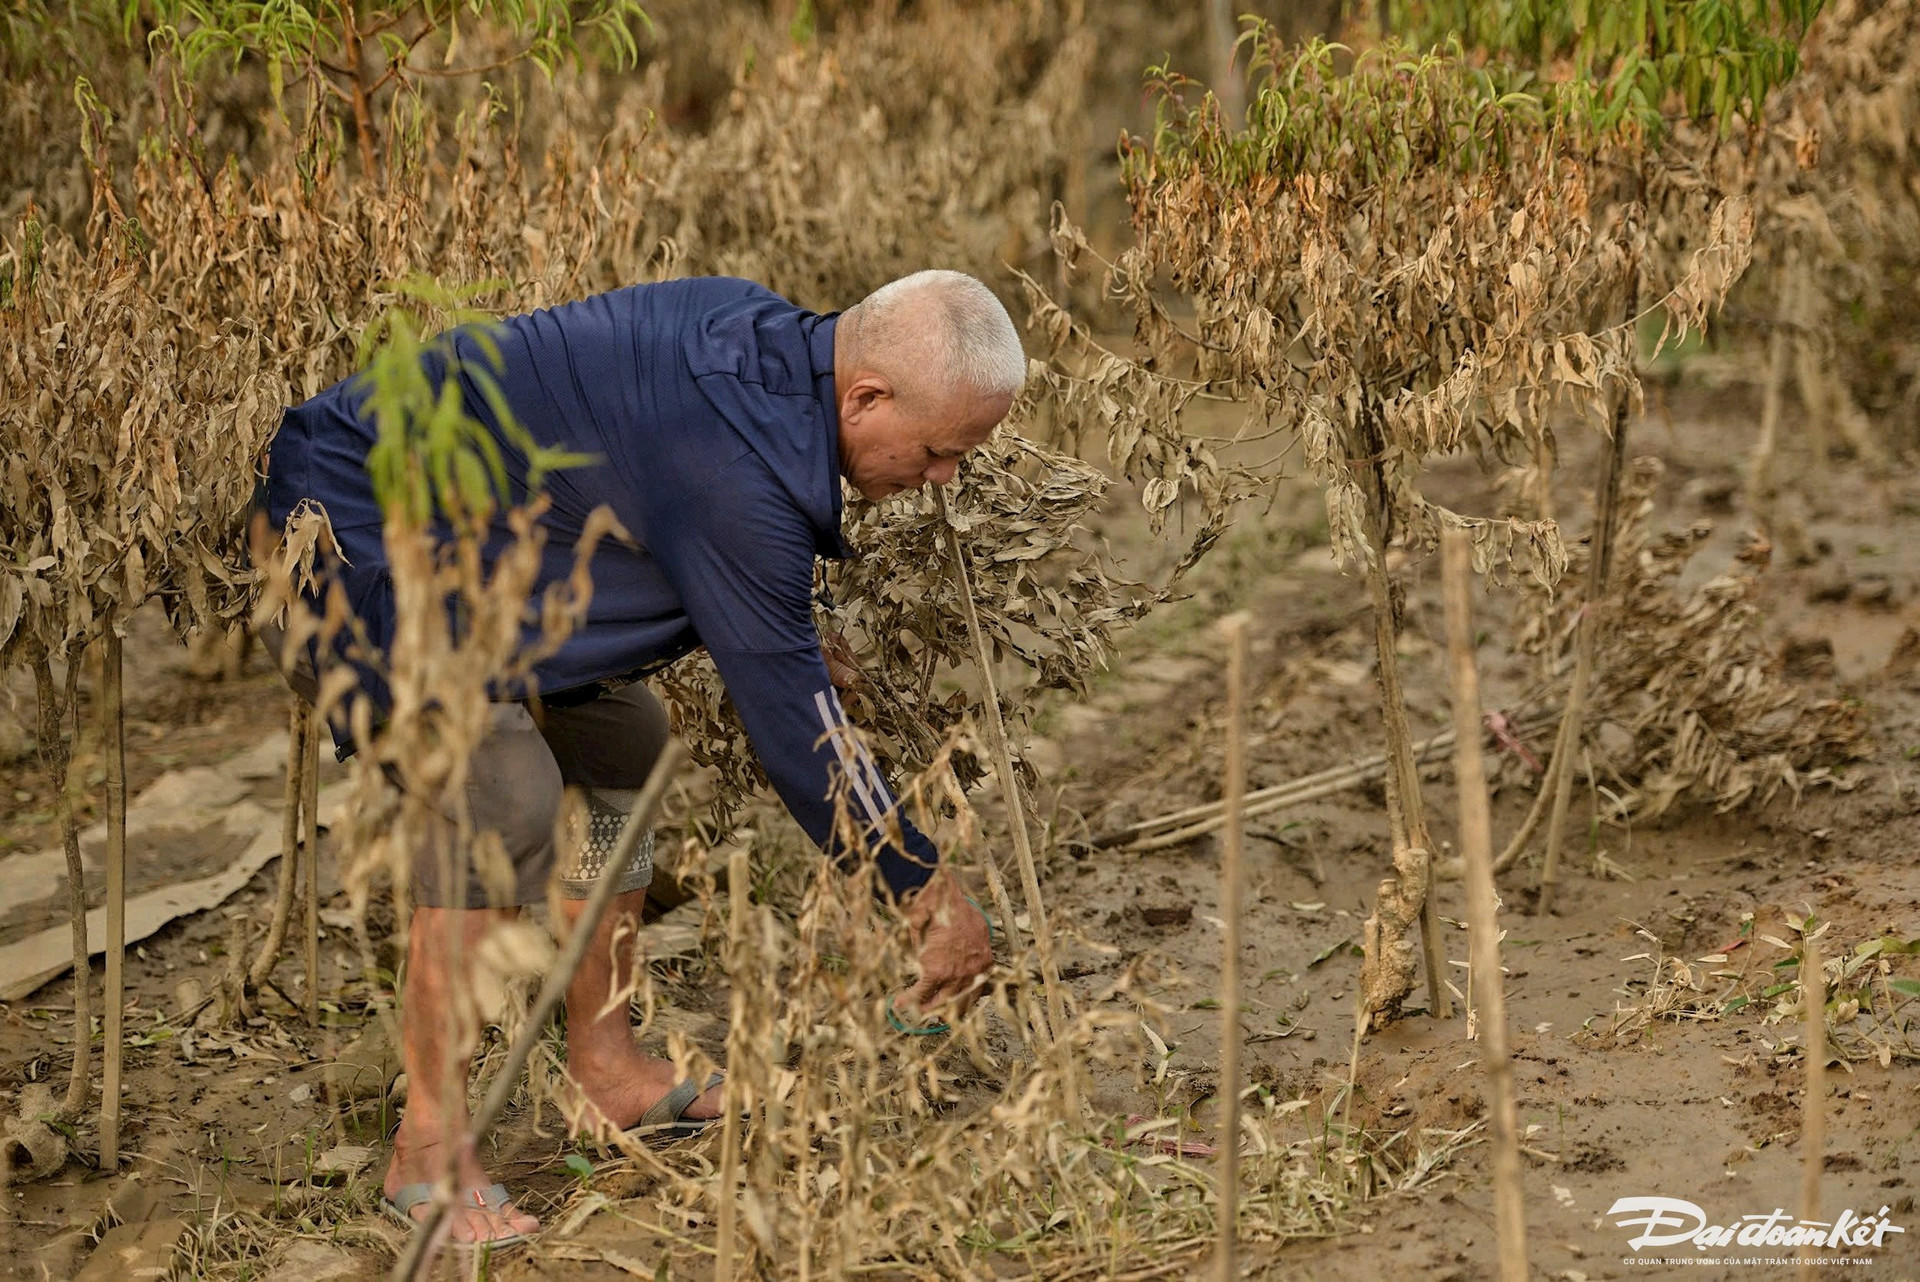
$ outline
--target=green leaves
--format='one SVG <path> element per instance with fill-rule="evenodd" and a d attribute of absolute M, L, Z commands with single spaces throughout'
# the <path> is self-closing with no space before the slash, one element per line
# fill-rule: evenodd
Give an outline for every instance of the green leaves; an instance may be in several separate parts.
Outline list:
<path fill-rule="evenodd" d="M 1726 128 L 1736 116 L 1757 120 L 1770 93 L 1792 78 L 1798 67 L 1799 44 L 1825 0 L 1577 0 L 1563 5 L 1524 0 L 1408 0 L 1394 6 L 1395 28 L 1422 45 L 1453 41 L 1518 64 L 1536 66 L 1562 83 L 1583 81 L 1595 87 L 1594 116 L 1605 128 L 1636 127 L 1657 138 L 1664 132 L 1671 112 Z"/>
<path fill-rule="evenodd" d="M 171 46 L 190 76 L 221 66 L 230 74 L 248 56 L 265 62 L 271 98 L 279 110 L 288 73 L 323 89 L 322 100 L 350 116 L 366 159 L 375 156 L 378 122 L 391 114 L 377 108 L 376 96 L 416 90 L 419 80 L 479 74 L 525 60 L 550 75 L 561 66 L 595 55 L 621 69 L 638 61 L 638 30 L 652 30 L 649 18 L 636 0 L 407 0 L 152 0 L 156 40 Z M 461 62 L 462 21 L 494 28 L 519 45 L 504 56 L 478 63 Z"/>
<path fill-rule="evenodd" d="M 1261 178 L 1346 171 L 1363 184 L 1385 183 L 1439 168 L 1463 177 L 1506 166 L 1524 148 L 1540 140 L 1550 147 L 1588 132 L 1596 120 L 1587 88 L 1546 82 L 1506 64 L 1475 65 L 1456 44 L 1421 54 L 1396 43 L 1365 52 L 1344 72 L 1336 58 L 1341 46 L 1317 41 L 1296 49 L 1279 43 L 1269 31 L 1255 47 L 1255 74 L 1260 80 L 1242 131 L 1231 130 L 1208 98 L 1190 104 L 1190 82 L 1163 72 L 1149 81 L 1158 98 L 1159 124 L 1151 153 L 1131 152 L 1125 167 L 1129 181 L 1173 180 L 1195 172 L 1233 186 L 1250 184 Z"/>
<path fill-rule="evenodd" d="M 466 304 L 499 287 L 496 281 L 455 289 L 416 275 L 395 284 L 396 292 L 446 314 L 458 328 L 423 340 L 420 315 L 407 306 L 395 306 L 366 330 L 359 345 L 363 371 L 357 378 L 366 391 L 361 413 L 376 426 L 377 438 L 366 459 L 376 498 L 388 516 L 422 529 L 437 515 L 464 529 L 479 531 L 499 511 L 528 497 L 512 493 L 501 449 L 487 425 L 468 411 L 464 397 L 468 389 L 481 398 L 505 440 L 528 460 L 528 490 L 536 493 L 548 472 L 592 461 L 586 456 L 540 446 L 515 418 L 496 381 L 502 366 L 496 324 Z"/>

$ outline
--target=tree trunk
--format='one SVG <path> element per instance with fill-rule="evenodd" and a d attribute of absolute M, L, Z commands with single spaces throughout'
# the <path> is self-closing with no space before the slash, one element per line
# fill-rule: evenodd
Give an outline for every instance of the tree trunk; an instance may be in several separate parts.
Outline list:
<path fill-rule="evenodd" d="M 1798 323 L 1797 309 L 1798 265 L 1791 255 L 1780 266 L 1775 322 L 1769 335 L 1759 434 L 1749 463 L 1746 487 L 1748 504 L 1762 528 L 1776 543 L 1788 563 L 1803 564 L 1813 560 L 1807 537 L 1797 516 L 1782 512 L 1775 473 L 1785 395 L 1793 363 L 1792 327 Z"/>
<path fill-rule="evenodd" d="M 125 942 L 126 864 L 126 785 L 123 701 L 123 659 L 121 639 L 110 617 L 104 636 L 101 719 L 106 761 L 106 908 L 105 979 L 103 1002 L 103 1079 L 99 1142 L 101 1169 L 113 1173 L 118 1167 L 123 1035 L 123 973 Z"/>
<path fill-rule="evenodd" d="M 1238 130 L 1244 126 L 1246 113 L 1246 91 L 1244 78 L 1234 64 L 1238 30 L 1235 20 L 1233 0 L 1208 0 L 1208 39 L 1213 56 L 1213 90 L 1229 130 Z"/>
<path fill-rule="evenodd" d="M 1606 599 L 1620 485 L 1627 450 L 1629 397 L 1623 388 L 1613 408 L 1611 441 L 1596 491 L 1587 588 L 1576 637 L 1576 664 L 1547 779 L 1541 787 L 1553 789 L 1537 913 L 1543 916 L 1551 912 L 1557 888 L 1560 857 L 1570 799 L 1573 762 L 1583 738 L 1585 708 L 1592 680 L 1600 618 Z M 1628 287 L 1627 316 L 1636 315 L 1639 294 L 1636 262 L 1634 282 Z"/>
<path fill-rule="evenodd" d="M 51 658 L 44 650 L 37 654 L 33 665 L 37 699 L 37 730 L 42 764 L 53 791 L 67 869 L 73 944 L 74 1055 L 67 1094 L 59 1112 L 62 1118 L 70 1121 L 78 1118 L 85 1108 L 90 1091 L 91 1019 L 90 988 L 90 949 L 86 916 L 84 868 L 81 855 L 78 820 L 67 780 L 72 750 L 63 736 L 63 720 L 76 701 L 80 654 L 69 648 L 62 690 L 56 688 L 51 669 Z"/>
<path fill-rule="evenodd" d="M 1392 1021 L 1413 985 L 1414 949 L 1407 936 L 1419 921 L 1431 1015 L 1450 1019 L 1453 1008 L 1445 986 L 1437 914 L 1430 898 L 1432 847 L 1425 825 L 1418 773 L 1397 661 L 1397 625 L 1385 560 L 1390 528 L 1390 498 L 1378 462 L 1365 465 L 1369 491 L 1367 580 L 1372 600 L 1380 693 L 1388 763 L 1385 784 L 1394 875 L 1381 881 L 1375 911 L 1364 925 L 1362 1000 L 1372 1028 Z M 1381 447 L 1376 441 L 1365 453 L 1377 457 Z"/>
<path fill-rule="evenodd" d="M 1221 1066 L 1219 1092 L 1221 1098 L 1219 1204 L 1216 1273 L 1221 1282 L 1234 1282 L 1238 1278 L 1239 1118 L 1241 1030 L 1240 974 L 1243 892 L 1243 805 L 1245 790 L 1245 738 L 1247 678 L 1247 616 L 1243 611 L 1230 616 L 1221 623 L 1227 642 L 1227 727 L 1222 792 L 1227 820 L 1223 844 L 1221 914 L 1224 923 L 1221 980 Z"/>
<path fill-rule="evenodd" d="M 374 141 L 374 128 L 370 97 L 362 66 L 363 50 L 361 38 L 357 28 L 353 6 L 349 4 L 342 7 L 344 61 L 351 80 L 350 97 L 356 135 L 364 175 L 371 183 L 379 180 L 378 161 Z"/>

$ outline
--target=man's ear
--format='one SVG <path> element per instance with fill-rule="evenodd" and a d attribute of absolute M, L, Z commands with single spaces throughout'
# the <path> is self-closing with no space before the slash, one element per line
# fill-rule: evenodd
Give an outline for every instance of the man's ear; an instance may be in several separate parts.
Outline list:
<path fill-rule="evenodd" d="M 842 416 L 858 417 L 873 409 L 880 401 L 893 398 L 894 393 L 889 381 L 878 375 L 869 374 L 858 376 L 847 390 L 842 402 Z"/>

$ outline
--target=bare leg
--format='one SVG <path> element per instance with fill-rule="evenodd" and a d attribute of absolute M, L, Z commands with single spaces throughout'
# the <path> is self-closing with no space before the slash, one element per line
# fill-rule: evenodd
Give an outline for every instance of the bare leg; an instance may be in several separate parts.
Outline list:
<path fill-rule="evenodd" d="M 568 1060 L 570 1074 L 586 1095 L 613 1126 L 623 1129 L 636 1125 L 644 1112 L 667 1094 L 678 1080 L 671 1061 L 643 1054 L 634 1042 L 626 998 L 609 1002 L 614 993 L 625 991 L 635 980 L 639 963 L 632 926 L 638 923 L 646 892 L 639 890 L 615 897 L 580 965 L 567 994 Z M 714 1118 L 719 1115 L 721 1090 L 717 1087 L 699 1096 L 684 1113 L 690 1119 Z M 577 920 L 585 901 L 560 900 L 569 925 Z M 629 924 L 615 954 L 615 930 L 623 918 Z"/>
<path fill-rule="evenodd" d="M 537 1230 L 540 1222 L 509 1203 L 498 1213 L 476 1206 L 473 1192 L 493 1184 L 466 1138 L 470 1120 L 465 1100 L 474 1031 L 456 1028 L 453 1012 L 466 1005 L 448 965 L 452 954 L 468 959 L 490 928 L 512 915 L 513 910 L 465 910 L 423 907 L 413 912 L 402 1011 L 402 1055 L 410 1086 L 407 1106 L 396 1136 L 383 1188 L 389 1197 L 405 1184 L 437 1181 L 446 1171 L 448 1144 L 456 1145 L 455 1190 L 464 1202 L 449 1214 L 452 1241 L 480 1241 Z M 428 1213 L 424 1203 L 413 1212 L 417 1220 Z"/>

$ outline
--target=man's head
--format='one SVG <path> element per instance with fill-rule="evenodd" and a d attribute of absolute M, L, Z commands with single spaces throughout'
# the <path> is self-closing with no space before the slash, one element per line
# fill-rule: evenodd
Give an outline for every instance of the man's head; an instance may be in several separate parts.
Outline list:
<path fill-rule="evenodd" d="M 931 482 L 942 484 L 951 479 L 962 454 L 983 442 L 1007 413 L 1026 376 L 1026 360 L 1016 331 L 1002 304 L 984 284 L 961 272 L 929 269 L 886 284 L 840 317 L 835 336 L 835 383 L 839 415 L 839 451 L 842 472 L 867 499 L 878 499 Z"/>

